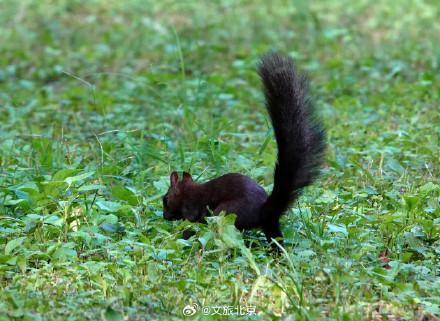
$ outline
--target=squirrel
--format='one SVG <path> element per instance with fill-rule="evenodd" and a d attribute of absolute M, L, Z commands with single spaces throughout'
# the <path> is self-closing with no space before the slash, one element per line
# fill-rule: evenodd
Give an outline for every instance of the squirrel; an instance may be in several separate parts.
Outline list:
<path fill-rule="evenodd" d="M 171 172 L 169 189 L 163 198 L 163 215 L 166 220 L 186 219 L 192 222 L 205 222 L 205 217 L 211 214 L 217 215 L 223 212 L 236 214 L 235 227 L 242 231 L 257 228 L 261 228 L 270 244 L 273 238 L 282 243 L 282 236 L 279 220 L 301 193 L 302 189 L 311 184 L 317 177 L 324 158 L 326 134 L 321 121 L 316 117 L 312 103 L 308 95 L 308 79 L 298 72 L 292 59 L 276 53 L 270 53 L 263 56 L 258 64 L 258 72 L 263 84 L 266 106 L 273 128 L 278 151 L 274 172 L 274 180 L 273 189 L 269 196 L 258 183 L 246 176 L 236 173 L 229 173 L 204 183 L 196 183 L 188 172 L 183 172 L 181 181 L 177 172 Z M 185 233 L 188 237 L 192 234 Z"/>

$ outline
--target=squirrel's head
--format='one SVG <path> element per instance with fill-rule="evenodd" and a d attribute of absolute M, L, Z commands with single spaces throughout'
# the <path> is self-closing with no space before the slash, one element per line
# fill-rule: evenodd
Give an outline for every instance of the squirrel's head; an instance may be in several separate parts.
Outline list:
<path fill-rule="evenodd" d="M 190 174 L 186 172 L 183 172 L 183 176 L 180 182 L 177 172 L 172 172 L 170 176 L 170 186 L 167 192 L 163 198 L 163 217 L 167 220 L 176 220 L 183 219 L 182 213 L 182 209 L 185 195 L 184 196 L 185 187 L 192 183 L 192 178 Z"/>

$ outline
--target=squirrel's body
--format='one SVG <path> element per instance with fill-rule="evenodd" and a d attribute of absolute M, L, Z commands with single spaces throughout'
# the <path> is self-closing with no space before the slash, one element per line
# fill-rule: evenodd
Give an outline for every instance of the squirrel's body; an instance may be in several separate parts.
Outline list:
<path fill-rule="evenodd" d="M 186 183 L 183 195 L 182 216 L 192 222 L 201 222 L 205 216 L 209 215 L 209 210 L 216 215 L 223 211 L 227 213 L 232 213 L 237 214 L 236 226 L 239 230 L 256 228 L 261 225 L 259 212 L 262 206 L 266 201 L 268 196 L 264 189 L 249 177 L 238 173 L 229 173 L 204 183 L 199 184 L 191 180 Z"/>
<path fill-rule="evenodd" d="M 266 105 L 273 127 L 278 149 L 277 161 L 274 176 L 274 186 L 270 195 L 252 179 L 242 174 L 230 173 L 201 184 L 194 182 L 190 174 L 184 172 L 180 181 L 177 173 L 173 172 L 170 177 L 171 186 L 163 200 L 164 210 L 164 218 L 170 220 L 187 219 L 193 222 L 204 222 L 207 215 L 211 212 L 215 215 L 223 211 L 227 213 L 235 213 L 237 217 L 235 225 L 239 230 L 261 228 L 269 241 L 282 236 L 279 225 L 279 218 L 300 194 L 303 188 L 311 184 L 316 177 L 323 159 L 323 155 L 325 148 L 325 134 L 320 122 L 315 119 L 313 108 L 308 97 L 306 78 L 298 74 L 292 60 L 275 54 L 270 54 L 263 57 L 259 66 L 259 71 L 263 84 L 266 101 Z"/>

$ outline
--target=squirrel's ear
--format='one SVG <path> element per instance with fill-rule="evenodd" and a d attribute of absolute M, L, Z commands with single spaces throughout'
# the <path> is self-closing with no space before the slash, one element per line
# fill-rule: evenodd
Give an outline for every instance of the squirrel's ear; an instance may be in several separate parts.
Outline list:
<path fill-rule="evenodd" d="M 177 172 L 173 171 L 170 176 L 170 183 L 171 187 L 173 187 L 177 186 L 178 180 L 179 178 Z"/>
<path fill-rule="evenodd" d="M 194 181 L 192 179 L 192 178 L 191 174 L 187 172 L 183 172 L 183 181 L 182 179 L 183 183 L 186 183 Z"/>

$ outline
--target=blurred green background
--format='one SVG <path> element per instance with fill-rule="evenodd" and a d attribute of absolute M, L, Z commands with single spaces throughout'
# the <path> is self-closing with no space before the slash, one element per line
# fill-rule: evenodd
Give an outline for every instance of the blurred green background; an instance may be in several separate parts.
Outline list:
<path fill-rule="evenodd" d="M 254 320 L 389 320 L 393 318 L 435 320 L 440 311 L 438 178 L 439 92 L 439 1 L 224 1 L 21 1 L 0 0 L 0 320 L 147 320 L 182 319 L 185 304 L 255 306 L 259 315 L 242 317 Z M 162 220 L 160 197 L 166 191 L 170 170 L 189 170 L 202 181 L 231 171 L 249 175 L 270 191 L 276 151 L 255 68 L 258 58 L 271 49 L 291 55 L 310 78 L 312 97 L 327 127 L 329 148 L 321 179 L 303 196 L 283 222 L 287 254 L 276 260 L 265 252 L 263 236 L 255 231 L 243 237 L 256 245 L 249 251 L 242 247 L 243 238 L 232 231 L 230 219 L 220 218 L 197 228 L 198 234 L 189 242 L 179 238 L 187 222 L 172 223 Z M 237 316 L 204 316 L 199 311 L 194 318 L 236 320 Z"/>

